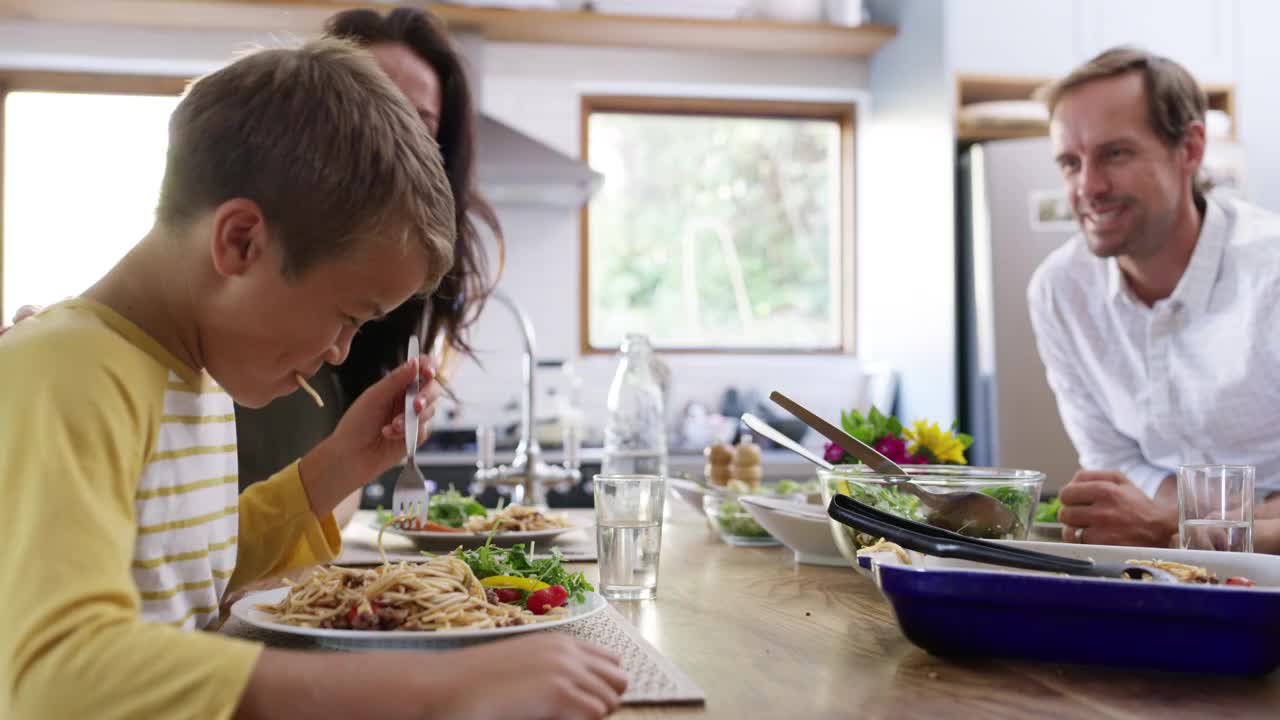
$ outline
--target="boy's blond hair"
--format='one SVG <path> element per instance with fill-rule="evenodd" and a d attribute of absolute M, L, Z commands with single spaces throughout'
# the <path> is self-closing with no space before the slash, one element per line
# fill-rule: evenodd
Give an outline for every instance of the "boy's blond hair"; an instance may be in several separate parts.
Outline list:
<path fill-rule="evenodd" d="M 420 247 L 428 260 L 422 291 L 431 293 L 452 265 L 455 227 L 454 204 L 438 148 L 407 101 L 366 52 L 345 41 L 327 39 L 308 43 L 296 49 L 267 49 L 253 52 L 193 83 L 169 120 L 169 148 L 157 211 L 158 222 L 179 229 L 227 200 L 246 197 L 259 205 L 274 239 L 282 248 L 284 275 L 294 278 L 320 262 L 342 258 L 375 241 L 395 240 Z"/>

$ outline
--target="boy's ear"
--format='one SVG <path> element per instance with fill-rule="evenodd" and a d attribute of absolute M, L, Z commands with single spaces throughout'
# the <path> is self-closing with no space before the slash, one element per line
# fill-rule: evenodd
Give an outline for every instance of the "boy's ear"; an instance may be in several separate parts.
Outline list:
<path fill-rule="evenodd" d="M 222 203 L 213 211 L 210 242 L 210 251 L 215 270 L 224 277 L 243 275 L 254 265 L 264 260 L 268 254 L 268 235 L 264 215 L 256 202 L 243 198 L 235 198 Z"/>

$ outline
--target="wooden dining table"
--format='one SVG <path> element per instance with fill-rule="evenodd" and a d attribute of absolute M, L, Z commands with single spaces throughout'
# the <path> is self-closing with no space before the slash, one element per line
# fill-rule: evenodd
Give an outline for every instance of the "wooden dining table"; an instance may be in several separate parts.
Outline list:
<path fill-rule="evenodd" d="M 899 630 L 891 609 L 871 580 L 847 567 L 799 566 L 786 548 L 744 548 L 725 545 L 702 518 L 684 503 L 675 502 L 664 526 L 657 599 L 613 604 L 654 645 L 706 691 L 706 706 L 628 706 L 619 711 L 618 718 L 665 717 L 764 718 L 1072 718 L 1280 718 L 1280 672 L 1254 679 L 1149 672 L 991 659 L 951 659 L 932 656 L 910 643 Z M 599 575 L 595 564 L 574 564 L 593 580 Z M 1115 642 L 1141 642 L 1141 637 L 1116 637 Z"/>

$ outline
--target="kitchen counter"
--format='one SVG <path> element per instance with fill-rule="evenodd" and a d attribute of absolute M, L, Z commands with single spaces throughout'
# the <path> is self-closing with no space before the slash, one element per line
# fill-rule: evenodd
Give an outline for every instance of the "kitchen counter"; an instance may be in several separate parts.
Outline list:
<path fill-rule="evenodd" d="M 901 634 L 887 605 L 869 579 L 849 569 L 796 565 L 785 548 L 754 549 L 729 547 L 712 534 L 702 517 L 678 502 L 664 530 L 658 597 L 655 601 L 613 603 L 644 635 L 706 691 L 706 708 L 674 707 L 624 708 L 616 717 L 817 718 L 1030 718 L 1133 718 L 1274 717 L 1280 706 L 1280 672 L 1258 681 L 996 660 L 948 660 L 934 657 L 915 647 Z M 592 579 L 596 578 L 596 565 L 579 565 Z M 1133 642 L 1139 639 L 1118 637 L 1116 642 Z"/>

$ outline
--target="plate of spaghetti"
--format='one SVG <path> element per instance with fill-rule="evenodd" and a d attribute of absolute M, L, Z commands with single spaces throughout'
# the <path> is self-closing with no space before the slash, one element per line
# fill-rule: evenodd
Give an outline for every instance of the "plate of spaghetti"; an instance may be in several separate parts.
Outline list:
<path fill-rule="evenodd" d="M 373 528 L 412 539 L 421 549 L 449 550 L 459 547 L 476 547 L 483 544 L 491 537 L 493 544 L 503 546 L 519 543 L 546 542 L 566 532 L 578 529 L 568 518 L 547 514 L 530 506 L 512 505 L 500 510 L 467 516 L 461 520 L 458 527 L 447 527 L 434 522 L 423 523 L 416 517 L 383 517 Z"/>
<path fill-rule="evenodd" d="M 582 592 L 580 601 L 559 597 L 560 606 L 534 605 L 534 600 L 543 597 L 530 593 L 513 602 L 502 601 L 493 583 L 483 584 L 464 561 L 454 555 L 436 556 L 422 563 L 390 563 L 371 568 L 324 567 L 298 583 L 273 590 L 248 594 L 232 606 L 230 614 L 251 625 L 276 632 L 312 637 L 323 645 L 343 649 L 444 647 L 473 641 L 551 628 L 584 619 L 602 610 L 607 604 L 597 592 Z"/>

